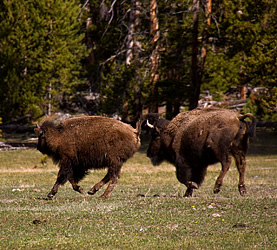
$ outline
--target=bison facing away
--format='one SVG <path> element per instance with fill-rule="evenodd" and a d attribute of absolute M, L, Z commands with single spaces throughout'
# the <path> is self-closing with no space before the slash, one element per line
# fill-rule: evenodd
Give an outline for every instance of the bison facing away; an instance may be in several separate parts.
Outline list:
<path fill-rule="evenodd" d="M 100 198 L 108 198 L 120 178 L 120 173 L 123 163 L 129 159 L 140 147 L 140 141 L 139 137 L 140 131 L 140 127 L 138 123 L 137 129 L 132 128 L 131 126 L 116 120 L 110 118 L 94 116 L 96 117 L 85 117 L 68 119 L 56 125 L 51 122 L 46 121 L 39 127 L 34 130 L 38 137 L 38 143 L 37 148 L 41 153 L 46 154 L 51 157 L 54 163 L 59 164 L 59 170 L 56 182 L 47 197 L 50 199 L 57 193 L 59 187 L 68 181 L 71 183 L 74 190 L 83 194 L 83 188 L 78 185 L 78 182 L 83 179 L 90 169 L 99 169 L 108 168 L 108 172 L 104 178 L 90 189 L 88 193 L 92 195 L 96 193 L 102 186 L 109 182 L 108 186 L 104 193 Z"/>
<path fill-rule="evenodd" d="M 151 114 L 144 115 L 143 120 L 147 120 L 147 125 L 152 128 L 151 139 L 147 152 L 147 156 L 151 159 L 153 165 L 159 165 L 162 161 L 167 161 L 175 165 L 177 178 L 181 183 L 185 184 L 187 188 L 185 197 L 192 196 L 193 189 L 198 189 L 204 179 L 208 165 L 220 162 L 223 167 L 216 181 L 214 189 L 214 193 L 218 193 L 221 189 L 224 177 L 229 169 L 231 162 L 231 154 L 234 157 L 239 174 L 239 191 L 241 195 L 246 195 L 246 190 L 244 181 L 246 162 L 245 158 L 248 146 L 248 140 L 255 135 L 256 121 L 255 117 L 251 114 L 240 115 L 237 112 L 224 109 L 212 108 L 206 108 L 204 109 L 198 109 L 181 113 L 174 118 L 171 122 L 161 118 L 156 114 Z M 247 117 L 251 119 L 250 126 L 245 120 Z"/>

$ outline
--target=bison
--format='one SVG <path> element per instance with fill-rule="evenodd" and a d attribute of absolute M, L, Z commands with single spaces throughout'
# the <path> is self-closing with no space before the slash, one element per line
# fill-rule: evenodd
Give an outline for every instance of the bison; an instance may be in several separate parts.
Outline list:
<path fill-rule="evenodd" d="M 158 114 L 152 113 L 144 115 L 142 120 L 147 120 L 147 124 L 151 129 L 151 140 L 147 151 L 147 155 L 151 160 L 153 165 L 158 165 L 164 161 L 174 164 L 176 168 L 177 179 L 187 187 L 185 197 L 192 196 L 193 189 L 198 189 L 204 179 L 208 166 L 215 163 L 220 162 L 222 166 L 221 171 L 216 181 L 214 188 L 214 193 L 220 192 L 224 177 L 229 169 L 231 162 L 231 154 L 234 157 L 239 174 L 239 183 L 238 185 L 239 191 L 242 196 L 246 194 L 246 188 L 244 182 L 246 163 L 245 158 L 248 146 L 249 137 L 254 137 L 256 126 L 256 118 L 251 114 L 241 115 L 234 111 L 216 108 L 206 108 L 202 109 L 197 109 L 181 113 L 175 117 L 172 121 L 162 119 Z M 247 117 L 251 119 L 251 123 L 244 121 Z"/>
<path fill-rule="evenodd" d="M 93 195 L 103 186 L 109 182 L 107 189 L 99 198 L 108 198 L 118 181 L 123 163 L 129 159 L 140 148 L 140 126 L 138 122 L 136 130 L 127 124 L 110 118 L 97 116 L 85 117 L 73 118 L 65 120 L 59 124 L 55 124 L 49 121 L 45 121 L 39 128 L 35 128 L 35 132 L 38 136 L 38 141 L 37 148 L 41 153 L 46 154 L 51 157 L 54 163 L 59 164 L 59 170 L 56 182 L 46 199 L 52 199 L 57 192 L 59 187 L 69 181 L 72 185 L 73 189 L 78 192 L 84 194 L 84 189 L 77 184 L 82 180 L 88 172 L 89 169 L 99 169 L 108 168 L 108 172 L 102 180 L 91 188 L 87 193 Z"/>

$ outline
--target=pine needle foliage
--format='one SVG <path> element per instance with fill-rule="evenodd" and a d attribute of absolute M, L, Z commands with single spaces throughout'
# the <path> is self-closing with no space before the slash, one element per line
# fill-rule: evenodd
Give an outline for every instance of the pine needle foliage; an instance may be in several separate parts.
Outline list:
<path fill-rule="evenodd" d="M 81 43 L 84 37 L 80 32 L 81 23 L 77 20 L 80 9 L 78 1 L 60 0 L 55 1 L 41 0 L 25 1 L 27 0 L 4 0 L 0 6 L 0 18 L 1 22 L 0 29 L 0 96 L 1 102 L 0 113 L 4 120 L 28 113 L 33 113 L 35 116 L 45 112 L 47 102 L 49 101 L 55 104 L 59 95 L 64 92 L 71 92 L 76 84 L 80 83 L 81 59 L 85 57 L 85 47 Z M 52 100 L 48 100 L 50 95 Z"/>

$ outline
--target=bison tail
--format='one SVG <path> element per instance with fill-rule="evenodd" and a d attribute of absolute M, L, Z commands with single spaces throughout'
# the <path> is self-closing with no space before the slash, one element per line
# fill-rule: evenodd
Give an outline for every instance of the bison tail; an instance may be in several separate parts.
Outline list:
<path fill-rule="evenodd" d="M 244 119 L 249 118 L 251 119 L 251 122 L 249 126 L 248 125 L 247 133 L 249 136 L 250 137 L 255 137 L 256 133 L 256 120 L 255 116 L 251 115 L 253 114 L 248 113 L 244 115 L 241 115 L 239 118 L 240 121 L 244 121 Z"/>

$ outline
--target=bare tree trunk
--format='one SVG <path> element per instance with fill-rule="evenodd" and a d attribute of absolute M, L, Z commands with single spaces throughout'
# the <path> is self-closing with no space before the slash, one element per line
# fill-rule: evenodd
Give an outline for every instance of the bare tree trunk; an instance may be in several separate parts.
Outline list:
<path fill-rule="evenodd" d="M 201 65 L 200 63 L 201 69 L 201 74 L 204 70 L 205 66 L 205 62 L 207 54 L 208 49 L 209 35 L 209 28 L 211 20 L 212 0 L 206 0 L 206 3 L 204 7 L 205 11 L 205 19 L 206 21 L 204 29 L 202 33 L 202 45 L 200 59 Z"/>
<path fill-rule="evenodd" d="M 192 40 L 192 56 L 191 60 L 192 80 L 192 90 L 191 88 L 192 93 L 190 93 L 189 105 L 189 109 L 191 110 L 197 107 L 198 103 L 198 97 L 200 93 L 200 70 L 198 66 L 198 26 L 199 22 L 198 20 L 199 4 L 199 0 L 193 0 L 193 19 Z"/>
<path fill-rule="evenodd" d="M 51 95 L 52 89 L 52 83 L 50 83 L 48 87 L 47 100 L 48 100 L 47 107 L 47 116 L 50 116 L 52 112 L 51 104 L 52 94 Z"/>
<path fill-rule="evenodd" d="M 243 85 L 241 86 L 240 99 L 245 100 L 246 98 L 247 90 L 246 85 Z"/>
<path fill-rule="evenodd" d="M 92 25 L 92 21 L 90 8 L 90 3 L 88 3 L 85 8 L 85 9 L 88 14 L 88 16 L 86 22 L 86 43 L 87 49 L 89 49 L 91 50 L 89 54 L 87 59 L 88 67 L 91 68 L 92 68 L 95 63 L 95 61 L 94 52 L 92 48 L 94 47 L 93 42 L 91 36 L 88 32 L 91 25 Z M 95 83 L 95 78 L 93 74 L 89 74 L 88 81 L 89 79 L 89 94 L 92 95 L 93 89 L 93 87 Z"/>
<path fill-rule="evenodd" d="M 141 15 L 140 11 L 141 7 L 141 4 L 139 0 L 132 0 L 132 4 L 134 16 L 133 22 L 134 20 L 134 35 L 133 33 L 134 41 L 133 39 L 134 44 L 133 48 L 133 52 L 135 63 L 139 63 L 139 59 L 140 51 L 141 44 L 138 38 L 141 31 L 141 20 L 140 15 Z"/>
<path fill-rule="evenodd" d="M 167 100 L 166 105 L 166 113 L 165 117 L 167 120 L 171 120 L 173 116 L 173 109 L 172 102 L 171 100 Z"/>
<path fill-rule="evenodd" d="M 174 117 L 180 113 L 180 105 L 181 107 L 180 99 L 179 98 L 175 98 L 174 103 L 174 108 L 173 117 Z"/>
<path fill-rule="evenodd" d="M 140 43 L 138 40 L 138 35 L 140 32 L 141 25 L 140 14 L 140 5 L 141 5 L 139 0 L 131 0 L 131 9 L 130 13 L 129 22 L 127 41 L 126 48 L 127 46 L 126 57 L 126 64 L 129 65 L 133 63 L 135 68 L 139 69 L 140 65 L 139 54 L 140 56 Z M 141 89 L 141 81 L 140 74 L 136 71 L 134 79 L 135 83 L 133 88 L 134 92 L 134 97 L 132 119 L 134 123 L 139 119 L 142 113 Z M 128 103 L 125 103 L 124 106 L 124 119 L 128 119 L 126 112 L 128 112 Z"/>
<path fill-rule="evenodd" d="M 141 30 L 141 26 L 140 11 L 141 4 L 139 0 L 132 0 L 132 5 L 134 8 L 134 27 L 135 33 L 134 38 L 134 50 L 133 48 L 134 54 L 134 63 L 135 67 L 139 67 L 140 63 L 139 57 L 140 53 L 140 49 L 139 49 L 141 46 L 139 41 L 138 40 L 138 34 L 139 34 Z M 134 106 L 133 121 L 135 122 L 139 120 L 142 113 L 142 107 L 141 80 L 142 82 L 141 76 L 137 71 L 136 73 L 135 80 L 136 84 L 134 86 Z"/>
<path fill-rule="evenodd" d="M 52 93 L 52 87 L 53 87 L 51 82 L 53 67 L 51 64 L 51 69 L 50 73 L 51 72 L 49 76 L 49 85 L 47 91 L 48 91 L 47 94 L 46 98 L 47 100 L 47 110 L 46 114 L 49 116 L 51 115 L 52 109 L 51 105 Z M 50 33 L 52 33 L 53 26 L 53 22 L 51 18 L 50 23 Z M 53 61 L 52 54 L 52 48 L 50 48 L 50 56 L 51 62 L 53 65 L 52 59 Z"/>
<path fill-rule="evenodd" d="M 134 34 L 135 32 L 134 27 L 135 29 L 134 20 L 134 11 L 136 10 L 132 9 L 135 7 L 134 1 L 132 1 L 131 11 L 130 12 L 129 23 L 127 39 L 127 43 L 126 48 L 127 46 L 126 55 L 126 64 L 129 65 L 130 65 L 133 58 L 133 54 L 134 38 Z"/>
<path fill-rule="evenodd" d="M 202 77 L 203 73 L 207 54 L 208 44 L 209 35 L 208 28 L 210 24 L 210 16 L 212 4 L 212 0 L 206 0 L 205 9 L 205 14 L 206 20 L 205 27 L 202 34 L 202 44 L 201 53 L 198 57 L 198 32 L 199 20 L 198 20 L 200 0 L 193 0 L 193 19 L 192 42 L 192 59 L 191 63 L 192 75 L 192 89 L 190 94 L 189 105 L 189 109 L 192 110 L 198 106 L 198 101 L 200 93 L 200 89 L 202 81 Z"/>
<path fill-rule="evenodd" d="M 150 28 L 150 34 L 152 39 L 151 44 L 153 49 L 150 58 L 150 62 L 151 80 L 150 82 L 152 86 L 150 90 L 150 103 L 148 108 L 150 113 L 151 112 L 158 112 L 158 104 L 157 100 L 158 94 L 158 90 L 156 84 L 159 78 L 158 67 L 159 69 L 159 59 L 160 59 L 158 42 L 159 36 L 159 24 L 157 15 L 158 13 L 157 3 L 156 0 L 151 0 L 150 7 L 150 15 L 151 19 Z"/>

